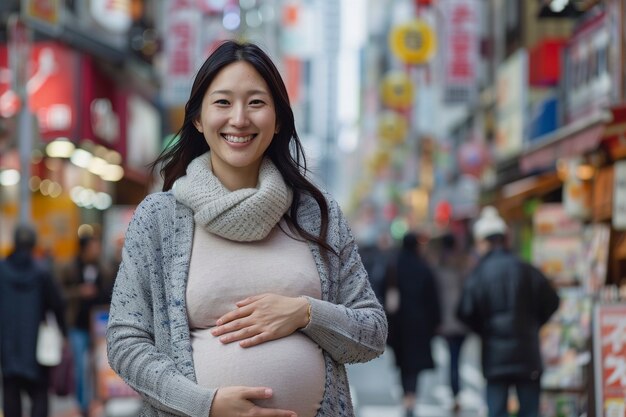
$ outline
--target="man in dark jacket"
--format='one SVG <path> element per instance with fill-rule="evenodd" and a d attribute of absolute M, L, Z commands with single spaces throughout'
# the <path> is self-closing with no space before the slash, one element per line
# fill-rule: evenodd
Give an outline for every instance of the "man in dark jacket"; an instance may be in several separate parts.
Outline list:
<path fill-rule="evenodd" d="M 483 373 L 487 381 L 487 404 L 490 417 L 506 417 L 509 388 L 515 386 L 520 407 L 518 417 L 539 417 L 540 379 L 543 368 L 540 350 L 539 329 L 559 307 L 559 297 L 546 278 L 539 270 L 518 258 L 507 250 L 505 243 L 506 225 L 494 207 L 489 206 L 484 208 L 474 226 L 473 232 L 477 249 L 481 257 L 476 266 L 466 281 L 457 313 L 458 317 L 480 336 L 482 341 L 482 363 Z"/>
<path fill-rule="evenodd" d="M 49 272 L 32 257 L 36 239 L 35 231 L 31 227 L 21 225 L 16 228 L 14 236 L 14 250 L 6 260 L 0 261 L 0 363 L 3 381 L 3 408 L 5 417 L 22 417 L 21 396 L 25 392 L 31 399 L 31 417 L 48 417 L 48 369 L 38 363 L 36 357 L 37 336 L 39 323 L 44 319 L 47 310 L 54 313 L 62 332 L 66 334 L 62 297 Z"/>

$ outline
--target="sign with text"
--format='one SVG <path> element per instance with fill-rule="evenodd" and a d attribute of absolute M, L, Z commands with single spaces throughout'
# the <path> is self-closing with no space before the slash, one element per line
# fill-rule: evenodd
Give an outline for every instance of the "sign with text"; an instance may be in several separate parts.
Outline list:
<path fill-rule="evenodd" d="M 517 155 L 521 152 L 524 139 L 524 130 L 527 118 L 528 90 L 528 55 L 526 49 L 520 49 L 499 66 L 496 77 L 496 131 L 494 149 L 496 159 L 501 160 Z"/>
<path fill-rule="evenodd" d="M 595 307 L 594 322 L 594 365 L 596 384 L 596 416 L 601 417 L 626 417 L 626 304 L 600 304 Z"/>
<path fill-rule="evenodd" d="M 28 104 L 32 112 L 36 114 L 41 135 L 44 140 L 52 140 L 60 136 L 73 137 L 77 122 L 76 90 L 78 86 L 75 81 L 77 78 L 78 54 L 60 43 L 47 41 L 34 43 L 31 49 L 28 65 L 30 69 L 25 87 L 28 94 Z M 17 113 L 19 109 L 19 101 L 15 99 L 15 94 L 10 83 L 10 77 L 0 79 L 0 113 L 5 117 L 9 117 Z M 8 71 L 8 53 L 6 45 L 0 45 L 0 71 Z"/>
<path fill-rule="evenodd" d="M 201 32 L 202 16 L 196 8 L 196 2 L 188 0 L 169 0 L 164 3 L 164 33 L 168 34 L 164 39 L 164 71 L 162 79 L 163 91 L 162 99 L 166 105 L 175 106 L 184 104 L 188 98 L 197 67 L 197 59 L 201 54 L 202 39 Z"/>
<path fill-rule="evenodd" d="M 476 98 L 479 63 L 480 33 L 479 27 L 480 23 L 480 11 L 481 3 L 475 0 L 445 0 L 440 3 L 446 20 L 443 29 L 444 33 L 442 37 L 444 58 L 445 62 L 444 99 L 447 103 L 468 103 Z"/>
<path fill-rule="evenodd" d="M 562 89 L 564 94 L 565 114 L 566 123 L 572 122 L 596 110 L 604 108 L 610 104 L 615 87 L 612 78 L 613 64 L 610 59 L 612 49 L 617 42 L 611 38 L 610 21 L 606 13 L 601 13 L 588 21 L 573 35 L 564 49 L 563 62 L 564 73 Z"/>

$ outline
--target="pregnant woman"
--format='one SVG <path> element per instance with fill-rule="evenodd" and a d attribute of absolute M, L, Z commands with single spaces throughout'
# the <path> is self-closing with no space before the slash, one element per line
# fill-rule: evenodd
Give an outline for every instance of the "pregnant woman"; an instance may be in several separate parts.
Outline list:
<path fill-rule="evenodd" d="M 231 416 L 304 417 L 354 417 L 344 363 L 367 362 L 383 353 L 388 328 L 384 313 L 372 290 L 348 225 L 337 203 L 308 179 L 304 156 L 284 83 L 272 60 L 255 44 L 225 41 L 208 57 L 195 78 L 177 141 L 154 162 L 164 178 L 163 191 L 149 195 L 138 207 L 126 234 L 123 260 L 116 279 L 107 334 L 109 362 L 114 370 L 143 397 L 142 416 L 168 416 L 227 417 Z"/>

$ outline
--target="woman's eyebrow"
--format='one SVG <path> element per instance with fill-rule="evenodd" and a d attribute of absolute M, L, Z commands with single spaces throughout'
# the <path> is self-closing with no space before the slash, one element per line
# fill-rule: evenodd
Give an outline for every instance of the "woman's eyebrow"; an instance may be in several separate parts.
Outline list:
<path fill-rule="evenodd" d="M 230 90 L 216 90 L 211 92 L 210 91 L 209 95 L 215 95 L 219 94 L 228 95 L 232 95 L 234 91 Z M 245 93 L 248 95 L 255 95 L 260 94 L 265 95 L 269 95 L 269 92 L 263 90 L 253 89 L 255 90 L 250 90 Z"/>

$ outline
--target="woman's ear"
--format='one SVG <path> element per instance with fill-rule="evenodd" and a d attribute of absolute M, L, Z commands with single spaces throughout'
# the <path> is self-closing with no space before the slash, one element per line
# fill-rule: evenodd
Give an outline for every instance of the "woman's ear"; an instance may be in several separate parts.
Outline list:
<path fill-rule="evenodd" d="M 202 125 L 198 119 L 194 120 L 193 124 L 198 131 L 198 132 L 203 133 Z"/>
<path fill-rule="evenodd" d="M 275 128 L 275 134 L 278 134 L 280 131 L 280 125 L 277 121 Z"/>

